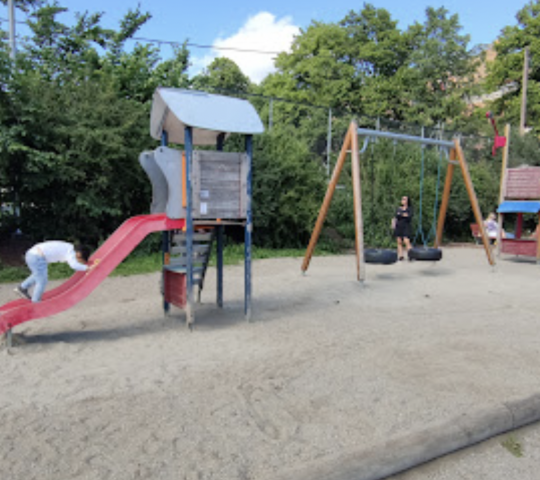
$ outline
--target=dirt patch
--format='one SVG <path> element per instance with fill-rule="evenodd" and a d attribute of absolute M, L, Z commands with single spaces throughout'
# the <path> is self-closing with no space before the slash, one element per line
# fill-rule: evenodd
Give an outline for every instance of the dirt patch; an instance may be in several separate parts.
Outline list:
<path fill-rule="evenodd" d="M 300 257 L 253 262 L 253 323 L 244 321 L 244 267 L 234 266 L 225 268 L 224 310 L 215 307 L 216 271 L 209 268 L 202 303 L 196 307 L 195 330 L 186 329 L 182 311 L 163 317 L 158 274 L 107 279 L 89 298 L 62 314 L 22 325 L 14 330 L 25 342 L 9 355 L 1 354 L 0 401 L 0 478 L 51 479 L 218 479 L 271 480 L 278 475 L 362 449 L 383 448 L 388 440 L 496 404 L 537 393 L 540 367 L 537 303 L 539 281 L 537 265 L 505 259 L 491 269 L 481 248 L 444 249 L 443 262 L 401 262 L 390 266 L 368 265 L 366 284 L 357 283 L 353 256 L 315 257 L 306 276 L 302 276 Z M 13 299 L 10 285 L 0 288 L 0 304 Z M 494 463 L 490 470 L 475 477 L 496 478 L 498 464 Z M 520 462 L 539 461 L 526 447 Z M 520 473 L 519 479 L 537 479 L 536 466 L 529 477 Z"/>

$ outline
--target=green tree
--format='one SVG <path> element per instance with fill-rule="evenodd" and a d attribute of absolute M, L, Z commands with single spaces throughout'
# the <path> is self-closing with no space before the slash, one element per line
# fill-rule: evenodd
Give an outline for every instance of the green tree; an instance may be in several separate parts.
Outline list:
<path fill-rule="evenodd" d="M 254 149 L 253 184 L 254 240 L 256 244 L 271 247 L 295 247 L 304 246 L 307 242 L 325 191 L 324 176 L 320 167 L 313 159 L 305 144 L 290 133 L 287 128 L 277 127 L 271 131 L 255 138 Z"/>
<path fill-rule="evenodd" d="M 348 60 L 355 68 L 355 83 L 356 89 L 354 102 L 351 109 L 357 113 L 361 113 L 371 116 L 382 116 L 398 119 L 403 117 L 402 110 L 408 106 L 403 103 L 404 80 L 403 69 L 411 52 L 415 31 L 402 33 L 387 10 L 375 8 L 372 4 L 365 4 L 363 9 L 358 12 L 351 11 L 339 24 L 345 29 L 348 38 L 347 47 L 348 51 L 347 56 Z"/>
<path fill-rule="evenodd" d="M 201 73 L 192 79 L 192 87 L 199 90 L 210 91 L 227 91 L 239 93 L 246 93 L 250 91 L 252 87 L 249 77 L 245 76 L 235 62 L 225 57 L 218 57 L 213 60 L 209 66 L 204 69 Z"/>
<path fill-rule="evenodd" d="M 429 126 L 440 122 L 453 123 L 462 116 L 466 108 L 465 98 L 471 86 L 475 66 L 473 53 L 468 47 L 470 37 L 459 33 L 462 28 L 457 14 L 452 15 L 443 7 L 436 9 L 428 7 L 426 11 L 426 20 L 421 27 L 417 24 L 410 27 L 409 31 L 414 41 L 413 49 L 408 59 L 407 71 L 400 77 L 405 87 L 404 92 L 408 92 L 409 107 L 405 116 L 407 120 Z"/>
<path fill-rule="evenodd" d="M 494 112 L 498 114 L 504 114 L 506 120 L 512 123 L 519 124 L 520 116 L 524 54 L 525 47 L 529 47 L 530 59 L 527 111 L 527 125 L 533 128 L 536 132 L 540 131 L 540 1 L 529 1 L 516 15 L 517 24 L 505 27 L 494 45 L 497 55 L 495 59 L 489 66 L 489 74 L 487 80 L 487 88 L 492 91 L 506 86 L 506 93 L 499 99 L 495 100 L 491 106 Z"/>
<path fill-rule="evenodd" d="M 277 73 L 271 75 L 263 82 L 262 89 L 265 94 L 285 98 L 291 100 L 344 108 L 351 105 L 354 89 L 355 68 L 347 56 L 347 47 L 348 39 L 345 29 L 335 24 L 327 24 L 319 22 L 314 22 L 296 38 L 292 46 L 291 53 L 281 53 L 276 60 Z"/>
<path fill-rule="evenodd" d="M 7 124 L 5 141 L 0 148 L 0 155 L 8 159 L 9 177 L 19 193 L 21 200 L 22 230 L 39 238 L 62 235 L 71 238 L 82 238 L 95 242 L 110 232 L 126 217 L 145 210 L 149 194 L 149 190 L 137 163 L 138 154 L 148 142 L 147 129 L 147 113 L 142 105 L 119 97 L 110 85 L 95 80 L 91 81 L 64 84 L 62 89 L 35 74 L 25 73 L 23 78 L 15 78 L 12 86 L 17 86 L 10 105 L 10 117 L 15 119 Z"/>
<path fill-rule="evenodd" d="M 276 62 L 277 72 L 266 79 L 262 86 L 263 93 L 298 101 L 326 105 L 344 112 L 375 116 L 382 115 L 400 118 L 402 109 L 406 106 L 403 102 L 402 68 L 408 65 L 407 60 L 413 46 L 414 32 L 402 33 L 388 11 L 367 4 L 358 12 L 351 11 L 339 24 L 315 22 L 295 39 L 291 53 L 281 53 Z M 305 111 L 301 109 L 296 113 L 302 117 Z M 287 116 L 291 112 L 284 106 Z"/>
<path fill-rule="evenodd" d="M 146 211 L 150 194 L 146 179 L 138 163 L 139 152 L 155 144 L 148 134 L 149 101 L 156 86 L 165 80 L 171 87 L 187 83 L 188 54 L 185 47 L 176 49 L 174 58 L 161 62 L 155 48 L 138 45 L 129 53 L 123 51 L 124 44 L 150 16 L 137 10 L 128 12 L 118 31 L 101 28 L 101 15 L 86 13 L 78 16 L 74 26 L 70 27 L 58 22 L 58 15 L 66 10 L 56 4 L 43 4 L 30 13 L 31 37 L 22 45 L 17 57 L 17 65 L 6 74 L 0 130 L 0 171 L 5 174 L 0 180 L 0 189 L 17 190 L 21 199 L 23 230 L 37 238 L 57 237 L 82 238 L 95 243 L 113 230 L 127 217 Z M 6 57 L 7 48 L 3 42 L 0 60 Z"/>

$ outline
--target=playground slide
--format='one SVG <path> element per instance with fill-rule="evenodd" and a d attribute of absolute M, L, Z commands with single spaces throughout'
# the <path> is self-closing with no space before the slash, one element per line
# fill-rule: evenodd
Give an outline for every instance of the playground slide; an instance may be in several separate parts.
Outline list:
<path fill-rule="evenodd" d="M 53 315 L 68 309 L 89 295 L 149 233 L 184 228 L 185 219 L 171 220 L 164 214 L 155 214 L 133 217 L 124 222 L 92 256 L 90 262 L 99 261 L 98 265 L 89 272 L 77 272 L 65 282 L 56 288 L 45 293 L 41 302 L 35 303 L 22 299 L 9 302 L 0 308 L 0 334 L 24 322 Z"/>

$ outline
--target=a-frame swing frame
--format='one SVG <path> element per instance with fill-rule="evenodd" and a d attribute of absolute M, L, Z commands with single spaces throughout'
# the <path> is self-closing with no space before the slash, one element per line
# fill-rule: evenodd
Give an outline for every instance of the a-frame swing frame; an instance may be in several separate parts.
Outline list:
<path fill-rule="evenodd" d="M 355 229 L 355 241 L 357 276 L 357 280 L 361 282 L 365 281 L 364 242 L 361 190 L 360 175 L 360 154 L 365 151 L 370 138 L 387 138 L 399 141 L 406 141 L 429 145 L 440 146 L 449 150 L 448 160 L 444 188 L 439 211 L 436 235 L 433 246 L 437 249 L 441 245 L 455 167 L 459 165 L 476 223 L 480 226 L 482 242 L 489 264 L 493 266 L 495 262 L 483 222 L 483 218 L 465 157 L 461 146 L 460 139 L 456 137 L 451 141 L 440 140 L 359 128 L 354 120 L 348 128 L 314 228 L 307 248 L 301 268 L 302 272 L 306 272 L 308 268 L 325 220 L 342 171 L 349 153 L 351 154 L 351 160 Z M 363 149 L 359 150 L 358 135 L 365 137 Z"/>

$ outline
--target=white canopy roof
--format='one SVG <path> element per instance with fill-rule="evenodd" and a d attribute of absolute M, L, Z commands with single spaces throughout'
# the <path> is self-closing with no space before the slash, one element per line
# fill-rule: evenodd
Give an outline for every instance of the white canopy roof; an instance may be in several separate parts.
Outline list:
<path fill-rule="evenodd" d="M 236 98 L 202 92 L 172 88 L 159 88 L 154 92 L 150 124 L 151 136 L 156 139 L 161 139 L 163 130 L 167 132 L 169 143 L 184 144 L 184 131 L 186 126 L 193 127 L 193 145 L 216 145 L 217 137 L 220 133 L 261 134 L 265 129 L 255 109 L 248 101 Z"/>

